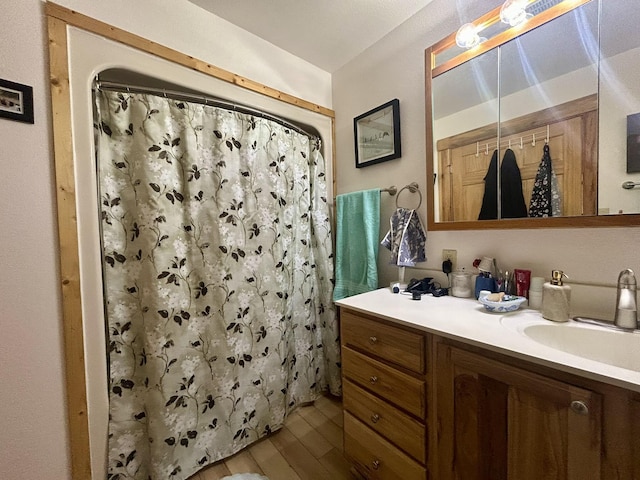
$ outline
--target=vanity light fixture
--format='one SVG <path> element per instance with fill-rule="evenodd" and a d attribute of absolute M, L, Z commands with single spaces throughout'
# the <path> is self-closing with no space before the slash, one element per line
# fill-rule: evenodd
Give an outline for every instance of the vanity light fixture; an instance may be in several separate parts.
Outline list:
<path fill-rule="evenodd" d="M 457 32 L 455 40 L 457 45 L 462 48 L 468 49 L 476 46 L 482 41 L 478 34 L 479 30 L 477 26 L 472 23 L 466 23 L 459 28 Z"/>
<path fill-rule="evenodd" d="M 500 12 L 500 17 L 501 21 L 513 27 L 521 24 L 533 15 L 527 13 L 526 10 L 529 0 L 506 0 L 502 6 Z"/>

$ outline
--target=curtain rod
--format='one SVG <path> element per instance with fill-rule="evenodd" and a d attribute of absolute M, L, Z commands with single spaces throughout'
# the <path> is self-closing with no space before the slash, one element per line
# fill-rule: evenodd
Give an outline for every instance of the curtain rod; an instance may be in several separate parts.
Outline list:
<path fill-rule="evenodd" d="M 176 91 L 152 87 L 131 85 L 113 81 L 107 81 L 96 78 L 93 85 L 99 90 L 108 90 L 115 91 L 124 90 L 129 93 L 155 94 L 176 100 L 183 100 L 240 112 L 247 114 L 255 115 L 275 122 L 313 139 L 318 138 L 318 135 L 312 134 L 306 131 L 302 128 L 284 119 L 260 110 L 244 105 L 201 94 Z"/>

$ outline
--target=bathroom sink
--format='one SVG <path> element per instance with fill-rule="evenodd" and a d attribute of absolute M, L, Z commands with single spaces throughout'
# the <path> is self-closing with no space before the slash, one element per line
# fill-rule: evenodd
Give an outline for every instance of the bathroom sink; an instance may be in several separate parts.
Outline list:
<path fill-rule="evenodd" d="M 541 344 L 567 353 L 621 368 L 640 372 L 640 332 L 624 332 L 613 330 L 609 330 L 603 327 L 593 327 L 581 326 L 573 322 L 556 324 L 537 324 L 525 326 L 521 331 L 524 335 Z"/>

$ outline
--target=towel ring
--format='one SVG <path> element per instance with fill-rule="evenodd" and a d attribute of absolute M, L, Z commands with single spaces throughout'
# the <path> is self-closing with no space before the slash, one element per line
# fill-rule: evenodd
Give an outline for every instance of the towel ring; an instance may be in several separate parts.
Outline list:
<path fill-rule="evenodd" d="M 405 186 L 397 193 L 396 202 L 396 207 L 399 208 L 398 201 L 401 194 L 404 190 L 408 189 L 411 193 L 415 193 L 417 192 L 419 196 L 419 201 L 418 206 L 414 208 L 417 209 L 421 206 L 422 200 L 422 195 L 416 182 L 414 182 L 410 184 Z"/>

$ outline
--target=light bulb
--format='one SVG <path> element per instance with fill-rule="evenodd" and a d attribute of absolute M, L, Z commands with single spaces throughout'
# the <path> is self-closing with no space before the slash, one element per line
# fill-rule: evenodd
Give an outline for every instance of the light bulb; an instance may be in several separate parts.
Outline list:
<path fill-rule="evenodd" d="M 525 9 L 529 0 L 506 0 L 502 7 L 501 6 L 500 17 L 502 22 L 508 24 L 513 27 L 522 23 L 527 19 L 528 15 Z"/>
<path fill-rule="evenodd" d="M 474 47 L 480 43 L 480 38 L 478 34 L 478 30 L 476 26 L 472 23 L 468 23 L 461 26 L 458 30 L 456 36 L 456 43 L 459 47 L 468 49 Z"/>

